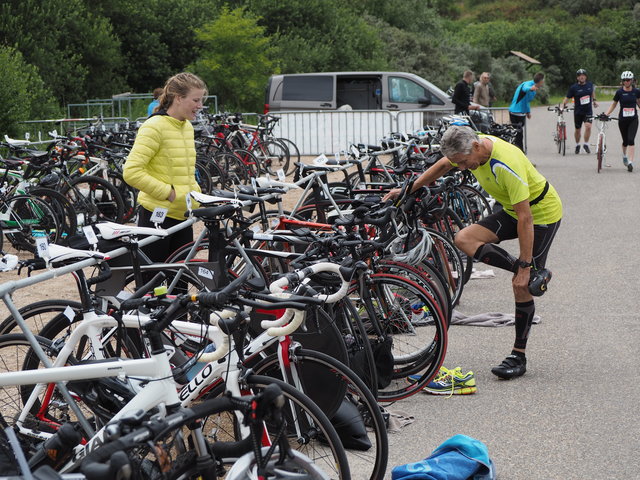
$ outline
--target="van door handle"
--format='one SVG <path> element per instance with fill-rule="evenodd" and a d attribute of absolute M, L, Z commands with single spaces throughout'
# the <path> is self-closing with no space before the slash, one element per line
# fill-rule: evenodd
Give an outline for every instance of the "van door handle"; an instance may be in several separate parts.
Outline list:
<path fill-rule="evenodd" d="M 399 108 L 398 105 L 394 104 L 389 104 L 388 103 L 387 108 L 397 108 L 395 109 Z"/>
<path fill-rule="evenodd" d="M 320 104 L 320 107 L 330 107 L 333 105 L 330 103 L 324 103 Z"/>

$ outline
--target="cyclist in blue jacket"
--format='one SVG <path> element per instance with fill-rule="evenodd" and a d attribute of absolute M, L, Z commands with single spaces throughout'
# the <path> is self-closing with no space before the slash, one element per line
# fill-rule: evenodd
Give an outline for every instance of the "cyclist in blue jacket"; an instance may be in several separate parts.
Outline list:
<path fill-rule="evenodd" d="M 531 117 L 530 110 L 530 103 L 536 95 L 537 90 L 543 86 L 544 82 L 544 75 L 541 71 L 534 75 L 533 80 L 522 82 L 517 88 L 515 92 L 509 110 L 511 124 L 520 125 L 522 129 L 515 138 L 515 145 L 524 151 L 523 130 L 525 125 L 526 119 Z"/>

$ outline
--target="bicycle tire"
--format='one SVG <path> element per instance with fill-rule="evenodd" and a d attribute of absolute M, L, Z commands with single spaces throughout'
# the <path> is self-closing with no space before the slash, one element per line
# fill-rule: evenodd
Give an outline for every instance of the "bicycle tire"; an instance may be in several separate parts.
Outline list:
<path fill-rule="evenodd" d="M 202 193 L 209 194 L 213 187 L 213 181 L 210 173 L 207 166 L 200 162 L 196 160 L 195 167 L 195 177 L 197 182 L 200 187 Z"/>
<path fill-rule="evenodd" d="M 363 381 L 355 372 L 334 358 L 321 352 L 301 348 L 297 348 L 289 354 L 289 361 L 300 368 L 303 390 L 314 402 L 320 406 L 332 403 L 332 399 L 327 402 L 325 397 L 338 392 L 331 389 L 323 388 L 321 378 L 329 377 L 345 383 L 348 400 L 355 403 L 363 420 L 371 430 L 367 437 L 374 451 L 351 451 L 346 447 L 350 468 L 358 473 L 358 478 L 363 478 L 371 480 L 384 478 L 388 457 L 388 440 L 384 419 L 375 398 Z M 277 354 L 271 354 L 252 367 L 257 375 L 265 375 L 282 380 Z M 348 428 L 347 422 L 348 418 L 339 417 L 342 424 L 337 424 L 335 412 L 323 410 L 332 421 L 338 432 Z M 343 437 L 343 444 L 348 440 Z"/>
<path fill-rule="evenodd" d="M 295 171 L 297 162 L 298 164 L 301 160 L 301 155 L 299 150 L 296 144 L 291 140 L 287 138 L 279 137 L 278 136 L 277 140 L 284 144 L 287 148 L 289 152 L 289 161 L 285 173 L 288 175 L 292 175 Z"/>
<path fill-rule="evenodd" d="M 99 221 L 109 221 L 117 223 L 122 223 L 124 216 L 124 203 L 118 189 L 109 182 L 99 177 L 83 175 L 72 179 L 63 187 L 61 193 L 70 200 L 76 209 L 78 216 L 82 218 L 81 226 L 90 225 Z"/>
<path fill-rule="evenodd" d="M 227 186 L 234 185 L 247 184 L 251 175 L 250 174 L 247 168 L 240 158 L 233 154 L 229 153 L 216 153 L 213 158 L 212 161 L 216 162 L 220 170 L 223 172 L 228 183 Z"/>
<path fill-rule="evenodd" d="M 61 299 L 50 299 L 32 303 L 23 307 L 18 310 L 21 315 L 33 331 L 40 331 L 41 336 L 48 338 L 53 338 L 42 334 L 42 330 L 49 321 L 65 311 L 70 307 L 75 314 L 82 310 L 82 303 L 73 301 Z M 12 333 L 20 333 L 21 331 L 13 315 L 9 315 L 0 324 L 0 335 Z M 67 326 L 69 321 L 67 318 Z"/>
<path fill-rule="evenodd" d="M 602 135 L 599 135 L 598 137 L 597 154 L 596 152 L 597 162 L 597 173 L 600 173 L 604 159 L 604 139 Z"/>
<path fill-rule="evenodd" d="M 367 313 L 378 325 L 385 335 L 393 339 L 393 358 L 394 366 L 393 377 L 389 386 L 378 389 L 378 399 L 386 401 L 394 401 L 412 395 L 422 388 L 406 382 L 405 376 L 422 371 L 423 377 L 431 379 L 435 376 L 444 359 L 447 347 L 447 325 L 443 314 L 432 297 L 417 284 L 401 277 L 387 274 L 373 274 L 371 278 L 371 300 L 375 312 L 369 313 L 367 306 Z M 433 322 L 424 322 L 419 326 L 413 325 L 412 315 L 416 313 L 423 318 L 428 311 Z M 353 290 L 349 296 L 358 304 L 363 299 L 353 298 Z"/>
<path fill-rule="evenodd" d="M 59 238 L 59 243 L 64 244 L 69 237 L 77 233 L 77 215 L 75 210 L 69 199 L 55 190 L 41 187 L 28 189 L 29 194 L 39 197 L 48 203 L 52 208 L 56 214 L 61 230 L 61 234 Z"/>
<path fill-rule="evenodd" d="M 432 265 L 438 271 L 445 280 L 450 293 L 451 301 L 451 305 L 455 306 L 460 300 L 465 283 L 462 279 L 464 272 L 464 265 L 461 257 L 459 251 L 448 237 L 440 232 L 431 228 L 426 228 L 434 242 L 431 254 L 428 259 L 422 262 Z"/>
<path fill-rule="evenodd" d="M 251 177 L 256 177 L 260 175 L 265 172 L 265 167 L 258 155 L 252 151 L 247 150 L 243 148 L 234 148 L 231 154 L 235 156 L 242 161 Z"/>
<path fill-rule="evenodd" d="M 5 200 L 4 205 L 8 218 L 2 221 L 5 236 L 15 249 L 36 252 L 36 242 L 34 236 L 34 232 L 38 231 L 46 237 L 49 243 L 56 243 L 60 237 L 61 230 L 56 213 L 46 201 L 36 196 L 26 194 L 13 196 Z"/>
<path fill-rule="evenodd" d="M 464 184 L 455 187 L 464 193 L 468 200 L 471 210 L 471 214 L 473 218 L 473 223 L 477 223 L 481 219 L 485 218 L 491 214 L 493 210 L 487 198 L 476 188 L 470 185 Z"/>
<path fill-rule="evenodd" d="M 298 426 L 304 435 L 301 437 L 289 429 L 289 433 L 291 447 L 306 455 L 324 471 L 332 471 L 331 478 L 350 479 L 350 469 L 346 453 L 337 433 L 329 420 L 319 407 L 305 395 L 286 383 L 273 378 L 253 374 L 246 377 L 245 385 L 247 392 L 254 394 L 270 384 L 275 383 L 280 387 L 287 401 L 288 408 L 286 413 L 287 423 L 291 426 L 294 418 L 299 420 Z M 221 423 L 217 423 L 213 429 L 218 437 L 227 436 L 223 439 L 237 440 L 238 432 L 233 421 L 231 426 L 227 420 Z M 225 383 L 219 383 L 205 396 L 204 400 L 221 396 L 225 391 Z M 204 424 L 203 428 L 212 430 Z"/>
<path fill-rule="evenodd" d="M 256 156 L 258 157 L 264 168 L 270 175 L 277 175 L 278 170 L 282 170 L 285 174 L 288 170 L 290 161 L 290 156 L 288 148 L 277 140 L 272 139 L 260 143 L 254 150 L 257 152 Z"/>
<path fill-rule="evenodd" d="M 382 273 L 387 273 L 398 276 L 402 276 L 418 284 L 434 297 L 442 309 L 443 313 L 447 319 L 447 325 L 449 325 L 452 311 L 450 296 L 448 290 L 445 286 L 445 281 L 437 271 L 428 264 L 424 263 L 414 266 L 399 262 L 387 260 L 380 260 L 377 265 Z"/>
<path fill-rule="evenodd" d="M 136 214 L 137 198 L 138 191 L 125 182 L 121 173 L 116 171 L 109 171 L 107 176 L 109 181 L 118 191 L 123 201 L 124 210 L 123 219 L 123 223 L 128 222 L 134 218 Z"/>
<path fill-rule="evenodd" d="M 564 157 L 566 153 L 566 151 L 567 133 L 566 128 L 566 124 L 563 123 L 561 127 L 562 129 L 561 151 L 561 152 Z"/>

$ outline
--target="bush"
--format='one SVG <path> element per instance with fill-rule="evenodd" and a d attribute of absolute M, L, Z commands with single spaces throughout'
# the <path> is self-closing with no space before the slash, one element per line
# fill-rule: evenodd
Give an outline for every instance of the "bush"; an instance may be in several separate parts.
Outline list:
<path fill-rule="evenodd" d="M 0 91 L 0 103 L 3 107 L 0 111 L 0 133 L 14 136 L 21 135 L 26 129 L 24 125 L 19 125 L 20 121 L 46 118 L 51 115 L 56 115 L 60 113 L 51 93 L 47 88 L 38 74 L 37 69 L 26 62 L 20 52 L 10 47 L 0 46 L 0 77 L 3 81 L 3 85 Z"/>

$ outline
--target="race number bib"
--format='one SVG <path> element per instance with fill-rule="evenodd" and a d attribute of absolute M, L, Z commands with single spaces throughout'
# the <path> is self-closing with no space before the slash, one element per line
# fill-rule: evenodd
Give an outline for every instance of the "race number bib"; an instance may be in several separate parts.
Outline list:
<path fill-rule="evenodd" d="M 581 105 L 587 105 L 591 102 L 591 98 L 590 95 L 588 95 L 581 97 L 579 100 Z"/>
<path fill-rule="evenodd" d="M 162 224 L 167 215 L 168 209 L 161 207 L 156 207 L 153 212 L 150 218 L 151 222 L 158 224 Z"/>
<path fill-rule="evenodd" d="M 635 115 L 635 107 L 632 107 L 628 108 L 623 108 L 623 117 L 634 117 Z"/>

